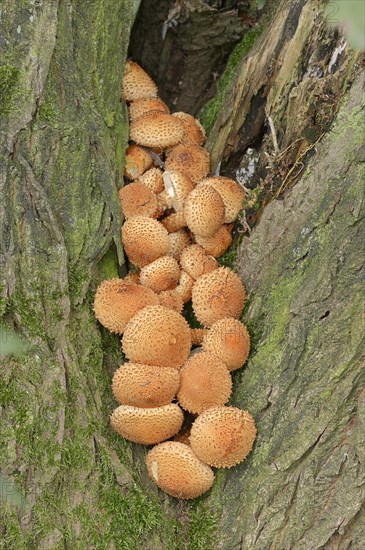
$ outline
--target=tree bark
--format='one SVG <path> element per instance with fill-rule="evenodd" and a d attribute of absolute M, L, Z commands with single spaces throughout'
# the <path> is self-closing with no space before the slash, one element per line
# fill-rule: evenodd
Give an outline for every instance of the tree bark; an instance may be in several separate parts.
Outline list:
<path fill-rule="evenodd" d="M 362 91 L 364 82 L 357 53 L 341 49 L 341 37 L 326 28 L 319 1 L 293 0 L 279 3 L 253 49 L 243 58 L 234 72 L 208 141 L 214 168 L 220 163 L 224 173 L 234 174 L 248 146 L 256 146 L 260 158 L 255 183 L 271 199 L 252 235 L 241 243 L 236 262 L 250 293 L 250 305 L 246 314 L 254 346 L 247 366 L 235 374 L 233 404 L 252 411 L 258 424 L 258 441 L 247 460 L 234 469 L 217 471 L 215 484 L 210 493 L 191 503 L 179 502 L 158 491 L 149 480 L 144 464 L 145 447 L 130 444 L 110 432 L 108 418 L 115 406 L 110 389 L 110 377 L 121 360 L 119 341 L 100 328 L 92 314 L 92 301 L 97 282 L 124 272 L 117 190 L 122 184 L 123 158 L 128 136 L 126 109 L 119 101 L 123 66 L 137 3 L 125 0 L 59 0 L 14 2 L 6 1 L 0 17 L 6 33 L 1 47 L 1 183 L 3 196 L 1 225 L 2 311 L 4 321 L 25 336 L 30 345 L 27 354 L 3 360 L 1 437 L 2 475 L 2 532 L 5 549 L 46 548 L 236 549 L 361 549 L 364 538 L 364 373 L 363 316 L 359 296 L 364 266 L 362 237 L 364 224 Z M 269 116 L 276 135 L 275 148 Z"/>

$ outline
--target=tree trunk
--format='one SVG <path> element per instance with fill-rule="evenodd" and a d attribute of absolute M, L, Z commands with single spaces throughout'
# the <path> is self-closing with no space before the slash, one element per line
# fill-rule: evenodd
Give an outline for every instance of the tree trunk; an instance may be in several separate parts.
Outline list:
<path fill-rule="evenodd" d="M 270 202 L 250 237 L 245 237 L 238 250 L 237 266 L 251 294 L 246 315 L 254 345 L 247 367 L 235 374 L 233 404 L 251 411 L 257 420 L 258 440 L 248 459 L 234 469 L 217 471 L 215 485 L 208 495 L 187 503 L 169 497 L 152 486 L 143 463 L 146 448 L 129 444 L 112 433 L 107 421 L 115 406 L 110 389 L 110 376 L 121 360 L 119 342 L 96 324 L 92 311 L 93 295 L 99 280 L 123 273 L 118 196 L 128 133 L 125 107 L 119 102 L 122 73 L 137 2 L 122 0 L 64 0 L 8 2 L 2 7 L 1 20 L 7 34 L 0 44 L 1 137 L 2 235 L 1 263 L 4 274 L 2 312 L 6 323 L 22 333 L 30 344 L 26 354 L 3 361 L 1 439 L 3 544 L 6 549 L 38 548 L 203 549 L 361 549 L 364 541 L 364 376 L 363 313 L 359 296 L 364 266 L 362 237 L 364 224 L 362 91 L 364 83 L 357 54 L 342 48 L 342 38 L 325 26 L 320 4 L 315 0 L 282 1 L 272 13 L 250 53 L 243 49 L 240 64 L 230 65 L 225 87 L 201 114 L 212 128 L 208 143 L 214 164 L 227 174 L 242 173 L 247 146 L 257 149 L 256 171 L 246 184 L 257 191 L 259 213 L 264 203 Z M 258 221 L 252 200 L 247 211 L 247 221 Z"/>

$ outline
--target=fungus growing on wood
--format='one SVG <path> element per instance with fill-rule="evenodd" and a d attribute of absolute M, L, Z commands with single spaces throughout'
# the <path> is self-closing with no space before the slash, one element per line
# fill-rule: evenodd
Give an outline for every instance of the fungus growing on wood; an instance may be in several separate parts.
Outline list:
<path fill-rule="evenodd" d="M 232 242 L 231 230 L 231 226 L 223 225 L 218 230 L 213 236 L 203 237 L 199 235 L 195 236 L 196 243 L 203 247 L 205 249 L 206 253 L 217 258 L 224 254 L 224 252 L 228 249 Z"/>
<path fill-rule="evenodd" d="M 199 185 L 189 194 L 185 201 L 184 212 L 186 224 L 193 233 L 205 237 L 210 236 L 216 233 L 223 223 L 224 217 L 224 204 L 219 194 L 211 187 L 203 185 Z"/>
<path fill-rule="evenodd" d="M 164 406 L 171 403 L 179 387 L 180 381 L 180 375 L 177 369 L 153 366 L 134 363 L 125 363 L 115 371 L 112 381 L 112 389 L 114 396 L 119 403 L 135 407 L 148 408 Z"/>
<path fill-rule="evenodd" d="M 224 363 L 218 358 L 210 353 L 202 352 L 189 356 L 189 358 L 180 371 L 180 387 L 177 396 L 178 402 L 183 408 L 189 412 L 198 414 L 207 409 L 214 406 L 223 405 L 228 401 L 232 388 L 232 382 L 231 377 Z"/>
<path fill-rule="evenodd" d="M 156 194 L 156 195 L 160 193 L 164 190 L 163 173 L 160 168 L 152 167 L 141 175 L 138 180 L 149 188 L 152 192 Z"/>
<path fill-rule="evenodd" d="M 161 222 L 168 232 L 169 233 L 173 233 L 177 231 L 178 231 L 186 226 L 185 216 L 183 211 L 181 209 L 181 211 L 173 213 L 164 218 Z"/>
<path fill-rule="evenodd" d="M 179 368 L 183 365 L 189 354 L 191 346 L 190 328 L 186 320 L 174 310 L 159 305 L 157 306 L 146 307 L 135 315 L 128 324 L 124 332 L 122 343 L 123 352 L 130 361 L 134 362 L 165 367 Z"/>
<path fill-rule="evenodd" d="M 164 226 L 157 220 L 143 216 L 135 216 L 125 221 L 122 230 L 122 239 L 126 254 L 132 263 L 138 267 L 143 267 L 148 264 L 167 253 L 169 244 L 168 233 Z"/>
<path fill-rule="evenodd" d="M 206 139 L 206 135 L 205 131 L 203 127 L 199 121 L 189 114 L 182 112 L 176 112 L 172 115 L 176 117 L 182 122 L 184 129 L 184 133 L 181 142 L 184 145 L 188 145 L 193 144 L 201 146 L 205 143 Z"/>
<path fill-rule="evenodd" d="M 186 230 L 180 229 L 179 231 L 173 232 L 168 234 L 169 242 L 169 246 L 167 254 L 173 257 L 177 260 L 179 260 L 182 252 L 190 243 L 190 237 Z"/>
<path fill-rule="evenodd" d="M 169 439 L 179 431 L 182 425 L 184 416 L 179 406 L 175 404 L 169 404 L 160 407 L 152 408 L 143 408 L 124 405 L 121 405 L 115 409 L 110 419 L 113 429 L 120 435 L 126 439 L 135 443 L 146 445 L 152 445 Z"/>
<path fill-rule="evenodd" d="M 136 181 L 123 187 L 119 192 L 119 199 L 121 204 L 122 212 L 126 220 L 127 219 L 139 215 L 150 217 L 156 217 L 158 213 L 158 203 L 156 195 L 146 186 L 140 182 Z"/>
<path fill-rule="evenodd" d="M 224 318 L 215 322 L 211 327 L 204 335 L 202 347 L 205 351 L 213 354 L 224 362 L 230 372 L 231 371 L 238 369 L 246 362 L 250 349 L 250 339 L 249 334 L 246 328 L 241 322 L 236 319 L 230 318 Z"/>
<path fill-rule="evenodd" d="M 203 179 L 208 174 L 210 166 L 210 157 L 207 150 L 197 145 L 181 145 L 177 145 L 168 152 L 165 163 L 166 170 L 180 172 L 185 174 L 195 183 Z"/>
<path fill-rule="evenodd" d="M 171 496 L 183 499 L 192 499 L 201 495 L 210 489 L 214 481 L 214 474 L 212 469 L 198 459 L 189 446 L 177 441 L 167 441 L 156 446 L 147 453 L 146 462 L 149 474 L 152 480 L 156 483 L 158 487 Z"/>
<path fill-rule="evenodd" d="M 209 177 L 200 182 L 203 184 L 212 186 L 220 195 L 223 201 L 225 208 L 225 216 L 224 223 L 230 223 L 235 221 L 239 212 L 242 208 L 245 192 L 238 182 L 230 178 L 219 176 L 215 176 L 213 177 Z"/>
<path fill-rule="evenodd" d="M 124 176 L 129 179 L 133 180 L 138 178 L 144 174 L 153 164 L 153 160 L 150 154 L 146 150 L 141 147 L 137 145 L 133 144 L 127 148 L 126 155 L 124 172 Z"/>
<path fill-rule="evenodd" d="M 234 407 L 215 407 L 202 412 L 193 423 L 189 440 L 192 449 L 198 458 L 203 462 L 212 466 L 219 468 L 225 467 L 229 468 L 241 462 L 251 450 L 256 437 L 256 431 L 255 422 L 252 416 L 247 412 Z"/>
<path fill-rule="evenodd" d="M 211 256 L 209 256 L 203 248 L 197 244 L 193 244 L 183 249 L 180 258 L 180 263 L 182 268 L 195 280 L 199 278 L 202 274 L 208 273 L 218 268 L 219 266 L 218 262 Z"/>
<path fill-rule="evenodd" d="M 226 317 L 238 318 L 241 314 L 247 297 L 245 289 L 238 275 L 228 268 L 221 267 L 200 277 L 194 284 L 192 290 L 192 304 L 195 315 L 198 321 L 206 327 L 210 327 L 219 319 Z"/>
<path fill-rule="evenodd" d="M 134 101 L 130 103 L 128 111 L 129 111 L 129 117 L 130 121 L 133 121 L 147 113 L 153 111 L 157 111 L 166 113 L 170 113 L 168 106 L 159 98 L 143 98 Z"/>
<path fill-rule="evenodd" d="M 172 115 L 156 111 L 151 112 L 141 116 L 130 124 L 130 138 L 138 144 L 149 147 L 161 147 L 163 148 L 172 146 L 179 142 L 183 134 L 183 127 L 180 121 Z"/>
<path fill-rule="evenodd" d="M 99 322 L 111 332 L 122 334 L 126 325 L 137 312 L 148 305 L 157 305 L 159 302 L 159 298 L 151 289 L 116 278 L 105 281 L 100 284 L 96 292 L 94 300 L 94 313 Z"/>
<path fill-rule="evenodd" d="M 176 212 L 182 210 L 186 198 L 193 189 L 194 185 L 187 175 L 177 172 L 170 171 L 166 171 L 163 175 L 164 184 L 165 190 L 164 196 L 167 203 L 169 207 L 173 207 Z"/>
<path fill-rule="evenodd" d="M 122 98 L 127 101 L 133 101 L 144 98 L 153 98 L 157 96 L 157 86 L 147 73 L 136 63 L 132 61 L 127 61 L 125 64 L 124 74 L 122 84 Z"/>
<path fill-rule="evenodd" d="M 194 283 L 194 279 L 183 270 L 181 270 L 179 283 L 177 287 L 176 286 L 176 291 L 180 293 L 184 303 L 186 303 L 190 301 L 192 297 L 192 290 Z"/>
<path fill-rule="evenodd" d="M 158 293 L 159 303 L 163 306 L 174 310 L 180 313 L 182 312 L 184 303 L 181 294 L 175 289 L 170 290 L 166 290 Z"/>
<path fill-rule="evenodd" d="M 166 255 L 159 258 L 141 269 L 140 276 L 140 283 L 145 286 L 152 289 L 156 293 L 166 290 L 173 289 L 177 286 L 180 276 L 180 267 L 176 260 L 171 256 Z"/>

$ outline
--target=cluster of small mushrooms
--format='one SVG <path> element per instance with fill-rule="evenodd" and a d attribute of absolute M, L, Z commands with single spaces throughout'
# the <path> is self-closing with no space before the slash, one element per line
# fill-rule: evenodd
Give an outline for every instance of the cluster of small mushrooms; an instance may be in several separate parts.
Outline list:
<path fill-rule="evenodd" d="M 138 64 L 128 61 L 126 66 L 121 95 L 129 107 L 131 145 L 127 149 L 125 175 L 130 182 L 120 190 L 119 196 L 125 221 L 122 230 L 122 242 L 132 268 L 125 278 L 107 280 L 101 283 L 96 292 L 94 307 L 96 318 L 110 331 L 122 335 L 122 349 L 127 361 L 114 374 L 112 384 L 113 395 L 120 404 L 111 416 L 111 425 L 116 432 L 128 440 L 145 445 L 156 445 L 147 453 L 146 462 L 150 478 L 165 492 L 177 498 L 192 499 L 209 490 L 214 480 L 213 468 L 229 468 L 241 462 L 252 448 L 256 435 L 255 422 L 249 412 L 225 405 L 231 396 L 232 384 L 230 372 L 241 367 L 247 359 L 250 343 L 248 331 L 239 320 L 246 300 L 245 288 L 237 274 L 227 267 L 220 267 L 216 258 L 223 254 L 231 244 L 231 230 L 243 203 L 244 191 L 236 181 L 220 176 L 209 177 L 210 155 L 204 147 L 205 133 L 199 122 L 190 115 L 180 112 L 171 114 L 163 101 L 157 97 L 157 85 Z M 192 329 L 182 314 L 184 306 L 190 300 L 196 318 L 203 328 Z M 190 427 L 185 426 L 183 409 L 194 419 Z"/>

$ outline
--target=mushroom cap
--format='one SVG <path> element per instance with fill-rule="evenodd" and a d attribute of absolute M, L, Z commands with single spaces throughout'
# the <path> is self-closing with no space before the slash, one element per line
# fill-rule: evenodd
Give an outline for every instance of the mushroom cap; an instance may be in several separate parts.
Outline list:
<path fill-rule="evenodd" d="M 156 306 L 146 307 L 135 315 L 128 324 L 124 332 L 122 343 L 123 352 L 130 361 L 146 364 L 179 369 L 184 363 L 190 352 L 191 342 L 190 329 L 188 324 L 184 317 L 173 310 L 157 304 Z"/>
<path fill-rule="evenodd" d="M 184 228 L 179 230 L 168 234 L 169 243 L 168 254 L 177 260 L 179 260 L 182 252 L 190 243 L 190 236 Z"/>
<path fill-rule="evenodd" d="M 189 412 L 198 414 L 207 409 L 214 406 L 223 405 L 227 402 L 230 396 L 232 388 L 232 382 L 231 377 L 224 363 L 218 358 L 210 353 L 203 352 L 189 356 L 189 358 L 180 371 L 180 386 L 177 396 L 180 405 Z"/>
<path fill-rule="evenodd" d="M 133 283 L 135 284 L 139 284 L 139 271 L 130 271 L 123 279 L 123 281 L 126 285 L 127 283 L 129 284 Z"/>
<path fill-rule="evenodd" d="M 177 369 L 163 367 L 159 367 L 134 363 L 125 363 L 115 371 L 112 381 L 112 389 L 114 396 L 119 403 L 135 407 L 148 408 L 159 407 L 169 404 L 175 396 L 180 384 L 180 375 Z"/>
<path fill-rule="evenodd" d="M 121 405 L 115 409 L 110 419 L 113 429 L 120 435 L 126 439 L 138 444 L 151 445 L 158 443 L 170 438 L 178 432 L 182 425 L 184 416 L 182 410 L 175 404 L 169 404 L 160 407 L 150 408 L 143 408 L 124 405 Z"/>
<path fill-rule="evenodd" d="M 167 194 L 170 199 L 171 205 L 174 209 L 177 212 L 183 208 L 184 204 L 186 198 L 193 189 L 194 188 L 194 184 L 189 177 L 181 173 L 174 171 L 165 171 L 163 175 L 164 184 Z"/>
<path fill-rule="evenodd" d="M 179 119 L 169 114 L 156 111 L 153 111 L 141 116 L 130 124 L 130 139 L 141 145 L 149 147 L 167 147 L 172 146 L 179 142 L 183 134 L 183 127 Z"/>
<path fill-rule="evenodd" d="M 115 279 L 106 280 L 101 283 L 96 292 L 94 300 L 94 313 L 99 322 L 111 332 L 122 334 L 126 325 L 137 312 L 148 305 L 155 305 L 159 303 L 159 298 L 152 290 L 137 284 L 126 282 L 122 279 L 114 278 Z"/>
<path fill-rule="evenodd" d="M 152 192 L 156 194 L 160 193 L 164 190 L 163 173 L 159 168 L 152 167 L 141 175 L 138 180 L 149 188 Z"/>
<path fill-rule="evenodd" d="M 229 371 L 237 370 L 246 362 L 250 349 L 250 337 L 246 327 L 241 322 L 236 319 L 230 318 L 224 318 L 215 322 L 208 331 L 204 334 L 202 348 L 207 352 L 211 353 L 224 362 Z"/>
<path fill-rule="evenodd" d="M 198 321 L 206 327 L 211 327 L 216 321 L 225 317 L 239 318 L 242 312 L 247 297 L 245 289 L 238 275 L 230 269 L 226 267 L 221 267 L 200 277 L 194 284 L 192 290 L 192 304 L 195 315 Z"/>
<path fill-rule="evenodd" d="M 232 238 L 230 230 L 226 225 L 222 225 L 214 235 L 206 237 L 195 235 L 196 243 L 203 247 L 205 249 L 206 253 L 216 258 L 222 255 L 228 249 L 232 242 Z"/>
<path fill-rule="evenodd" d="M 224 204 L 219 194 L 210 186 L 199 186 L 194 188 L 185 200 L 184 212 L 186 224 L 193 233 L 205 237 L 210 236 L 216 233 L 223 223 L 224 217 Z"/>
<path fill-rule="evenodd" d="M 141 269 L 140 276 L 140 283 L 158 293 L 165 290 L 174 289 L 178 284 L 180 276 L 180 268 L 178 262 L 172 257 L 167 255 L 159 258 Z"/>
<path fill-rule="evenodd" d="M 138 267 L 143 267 L 148 264 L 167 253 L 169 244 L 168 233 L 164 226 L 161 223 L 154 219 L 139 215 L 126 220 L 122 228 L 122 239 L 125 252 L 132 263 Z"/>
<path fill-rule="evenodd" d="M 182 112 L 176 112 L 172 115 L 176 117 L 182 122 L 184 129 L 184 134 L 181 143 L 185 145 L 194 144 L 201 146 L 205 143 L 206 139 L 206 135 L 205 131 L 203 127 L 199 121 L 189 114 Z"/>
<path fill-rule="evenodd" d="M 136 63 L 132 61 L 127 61 L 125 64 L 124 74 L 122 84 L 122 98 L 127 101 L 134 101 L 143 98 L 152 98 L 157 96 L 157 86 L 147 73 Z"/>
<path fill-rule="evenodd" d="M 200 345 L 202 344 L 205 333 L 209 331 L 207 329 L 197 328 L 191 328 L 191 335 L 192 345 Z"/>
<path fill-rule="evenodd" d="M 132 144 L 127 148 L 125 162 L 124 176 L 128 178 L 133 180 L 138 178 L 143 175 L 144 172 L 152 166 L 153 160 L 150 154 L 144 149 L 138 145 Z"/>
<path fill-rule="evenodd" d="M 252 416 L 247 412 L 234 407 L 214 407 L 203 412 L 193 423 L 189 440 L 192 449 L 199 459 L 203 462 L 212 466 L 220 468 L 225 467 L 229 468 L 239 463 L 245 458 L 252 448 L 256 437 L 256 431 L 255 422 Z"/>
<path fill-rule="evenodd" d="M 197 145 L 186 145 L 178 144 L 167 155 L 165 165 L 166 170 L 180 172 L 185 174 L 195 183 L 203 179 L 208 174 L 210 167 L 210 156 L 207 150 Z"/>
<path fill-rule="evenodd" d="M 172 233 L 178 231 L 183 228 L 186 224 L 184 212 L 183 210 L 182 210 L 178 212 L 174 212 L 170 214 L 162 220 L 161 221 L 161 222 L 168 232 L 168 233 Z"/>
<path fill-rule="evenodd" d="M 170 290 L 166 290 L 159 293 L 158 296 L 160 305 L 176 311 L 179 313 L 181 313 L 183 309 L 183 302 L 181 294 L 175 289 Z"/>
<path fill-rule="evenodd" d="M 201 495 L 210 489 L 214 481 L 214 474 L 212 469 L 197 458 L 189 446 L 179 442 L 173 441 L 167 441 L 156 446 L 147 453 L 146 459 L 146 463 L 150 477 L 156 483 L 158 487 L 171 496 L 182 499 L 192 499 Z"/>
<path fill-rule="evenodd" d="M 218 268 L 219 266 L 218 262 L 211 256 L 209 256 L 203 248 L 197 244 L 193 244 L 186 247 L 182 252 L 180 258 L 180 263 L 182 268 L 195 280 L 199 278 L 202 274 L 208 273 Z"/>
<path fill-rule="evenodd" d="M 181 270 L 179 283 L 177 287 L 176 286 L 176 291 L 180 293 L 181 296 L 184 303 L 186 303 L 190 301 L 192 297 L 192 290 L 194 283 L 194 279 L 183 270 Z"/>
<path fill-rule="evenodd" d="M 129 117 L 131 121 L 133 121 L 145 114 L 152 111 L 156 111 L 168 113 L 170 112 L 168 106 L 159 98 L 142 98 L 131 102 L 129 106 Z"/>
<path fill-rule="evenodd" d="M 150 217 L 156 217 L 158 210 L 158 204 L 156 195 L 145 185 L 140 182 L 136 181 L 125 186 L 119 190 L 119 199 L 121 204 L 122 212 L 126 220 L 127 219 L 139 215 Z"/>
<path fill-rule="evenodd" d="M 238 182 L 230 178 L 219 176 L 205 178 L 201 183 L 205 185 L 211 185 L 220 195 L 223 201 L 225 208 L 225 216 L 224 223 L 230 223 L 235 221 L 239 212 L 242 208 L 245 192 Z"/>

